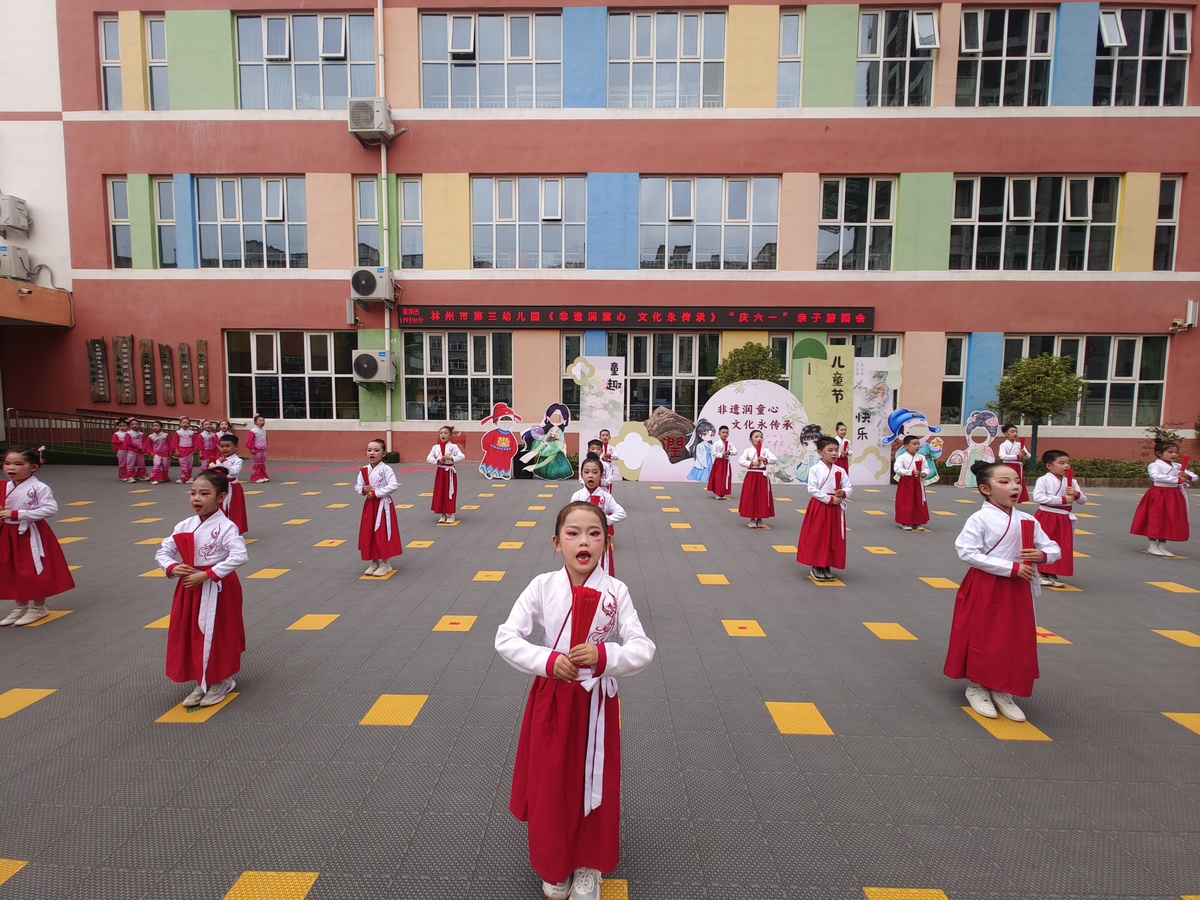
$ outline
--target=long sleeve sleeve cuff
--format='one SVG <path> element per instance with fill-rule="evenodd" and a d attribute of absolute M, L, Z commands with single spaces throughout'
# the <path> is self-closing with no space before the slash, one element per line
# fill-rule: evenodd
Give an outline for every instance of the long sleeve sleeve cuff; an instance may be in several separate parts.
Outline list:
<path fill-rule="evenodd" d="M 558 651 L 551 651 L 546 663 L 545 671 L 547 677 L 553 677 L 553 672 L 556 661 L 558 657 L 564 655 Z"/>
<path fill-rule="evenodd" d="M 607 654 L 605 642 L 597 644 L 598 659 L 597 663 L 593 668 L 593 676 L 598 677 L 604 674 L 607 664 Z"/>
<path fill-rule="evenodd" d="M 178 567 L 179 563 L 173 563 L 166 567 L 165 574 L 169 577 L 173 577 L 172 572 Z"/>
<path fill-rule="evenodd" d="M 1021 566 L 1021 564 L 1019 561 L 1013 563 L 1012 570 L 1010 577 L 1017 577 Z"/>
<path fill-rule="evenodd" d="M 13 521 L 19 521 L 19 510 L 15 509 L 8 511 L 8 517 Z"/>

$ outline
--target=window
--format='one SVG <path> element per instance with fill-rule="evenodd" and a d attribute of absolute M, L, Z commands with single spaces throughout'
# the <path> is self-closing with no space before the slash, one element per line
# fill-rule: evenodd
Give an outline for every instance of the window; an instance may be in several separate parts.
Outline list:
<path fill-rule="evenodd" d="M 196 183 L 200 268 L 306 268 L 308 260 L 307 243 L 305 181 L 304 177 L 198 177 Z"/>
<path fill-rule="evenodd" d="M 949 267 L 953 269 L 1063 271 L 1103 271 L 1112 269 L 1119 178 L 1115 176 L 1074 177 L 1052 176 L 986 176 L 955 179 Z"/>
<path fill-rule="evenodd" d="M 792 344 L 791 334 L 771 334 L 769 338 L 769 346 L 772 354 L 781 365 L 781 373 L 780 380 L 786 385 L 790 376 Z"/>
<path fill-rule="evenodd" d="M 1026 106 L 1045 106 L 1048 102 L 1048 90 L 1052 45 L 1052 11 L 1008 8 L 964 11 L 961 35 L 961 50 L 958 65 L 956 104 L 961 107 Z"/>
<path fill-rule="evenodd" d="M 614 108 L 723 107 L 726 14 L 722 12 L 665 12 L 610 13 L 608 20 L 608 106 Z"/>
<path fill-rule="evenodd" d="M 228 387 L 228 412 L 231 417 L 248 419 L 255 413 L 274 419 L 355 420 L 359 415 L 358 388 L 353 378 L 352 363 L 358 340 L 358 332 L 252 331 L 227 331 L 226 336 L 226 364 Z"/>
<path fill-rule="evenodd" d="M 890 270 L 892 254 L 895 178 L 859 176 L 854 177 L 822 179 L 822 184 L 817 253 L 817 269 L 844 270 Z"/>
<path fill-rule="evenodd" d="M 1135 9 L 1102 10 L 1097 42 L 1093 102 L 1093 106 L 1183 106 L 1185 97 L 1191 25 L 1189 10 Z"/>
<path fill-rule="evenodd" d="M 160 178 L 153 181 L 157 230 L 158 264 L 160 268 L 177 268 L 174 198 L 174 184 L 171 178 Z"/>
<path fill-rule="evenodd" d="M 607 355 L 626 358 L 626 383 L 625 416 L 627 421 L 645 421 L 658 407 L 665 407 L 690 420 L 694 420 L 712 394 L 712 381 L 720 360 L 720 336 L 716 333 L 671 333 L 633 334 L 621 332 L 607 332 Z"/>
<path fill-rule="evenodd" d="M 375 24 L 373 15 L 237 16 L 237 37 L 239 104 L 241 109 L 346 109 L 349 98 L 376 97 L 375 51 Z"/>
<path fill-rule="evenodd" d="M 831 346 L 853 345 L 856 359 L 862 358 L 887 357 L 899 354 L 900 342 L 900 335 L 856 334 L 854 335 L 829 335 L 826 342 Z"/>
<path fill-rule="evenodd" d="M 112 264 L 114 268 L 132 268 L 132 248 L 131 227 L 129 219 L 128 190 L 126 179 L 110 179 L 108 183 L 109 217 L 110 237 L 112 256 Z"/>
<path fill-rule="evenodd" d="M 1153 270 L 1158 271 L 1173 271 L 1178 225 L 1180 178 L 1165 178 L 1160 179 L 1160 188 L 1155 238 Z"/>
<path fill-rule="evenodd" d="M 101 68 L 102 95 L 103 109 L 120 111 L 123 107 L 120 62 L 120 43 L 118 22 L 116 18 L 99 19 L 99 33 Z"/>
<path fill-rule="evenodd" d="M 357 265 L 364 266 L 377 267 L 381 265 L 381 229 L 379 213 L 379 196 L 377 179 L 373 177 L 354 178 L 355 204 L 355 218 L 357 253 Z"/>
<path fill-rule="evenodd" d="M 1024 356 L 1036 357 L 1046 353 L 1072 359 L 1076 373 L 1088 381 L 1089 389 L 1080 406 L 1048 424 L 1074 426 L 1144 427 L 1159 424 L 1161 420 L 1168 340 L 1167 336 L 1105 335 L 1070 336 L 1044 335 L 1008 336 L 1004 339 L 1004 369 Z"/>
<path fill-rule="evenodd" d="M 562 41 L 560 13 L 532 14 L 421 14 L 421 55 L 422 107 L 429 108 L 557 108 L 562 106 Z"/>
<path fill-rule="evenodd" d="M 933 12 L 901 9 L 861 12 L 856 85 L 856 106 L 930 106 L 933 78 L 933 49 L 938 47 L 936 18 Z"/>
<path fill-rule="evenodd" d="M 641 177 L 639 203 L 640 237 L 640 267 L 646 269 L 776 269 L 779 211 L 779 177 Z"/>
<path fill-rule="evenodd" d="M 477 177 L 471 179 L 473 267 L 478 268 L 564 268 L 581 269 L 586 267 L 586 176 L 567 176 L 563 177 Z"/>
<path fill-rule="evenodd" d="M 949 424 L 962 424 L 964 420 L 963 400 L 965 375 L 966 349 L 966 336 L 948 336 L 946 342 L 944 376 L 942 391 L 940 423 L 944 425 Z"/>
<path fill-rule="evenodd" d="M 147 17 L 146 22 L 146 44 L 150 110 L 169 110 L 168 74 L 165 19 L 160 17 Z"/>
<path fill-rule="evenodd" d="M 803 11 L 783 11 L 780 17 L 780 40 L 777 79 L 777 108 L 796 108 L 800 107 L 801 60 L 803 41 Z"/>
<path fill-rule="evenodd" d="M 406 419 L 437 421 L 479 421 L 490 415 L 494 402 L 513 402 L 512 387 L 513 364 L 511 332 L 405 332 L 403 370 Z"/>
<path fill-rule="evenodd" d="M 406 269 L 423 268 L 423 235 L 421 197 L 421 180 L 412 178 L 399 178 L 395 196 L 388 197 L 391 207 L 398 207 L 398 215 L 394 208 L 390 209 L 389 216 L 399 223 L 399 265 L 394 258 L 389 258 L 389 266 Z M 368 176 L 354 179 L 357 265 L 376 267 L 382 265 L 381 244 L 382 235 L 379 184 L 377 178 Z M 392 234 L 393 247 L 395 238 Z"/>
<path fill-rule="evenodd" d="M 563 333 L 562 338 L 562 381 L 561 402 L 568 407 L 573 420 L 578 420 L 580 414 L 581 392 L 580 387 L 568 373 L 569 368 L 577 358 L 583 355 L 583 334 L 569 334 Z"/>

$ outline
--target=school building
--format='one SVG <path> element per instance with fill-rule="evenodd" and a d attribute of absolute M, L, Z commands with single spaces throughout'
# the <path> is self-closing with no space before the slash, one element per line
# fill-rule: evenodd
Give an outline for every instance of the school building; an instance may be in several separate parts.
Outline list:
<path fill-rule="evenodd" d="M 1042 433 L 1080 456 L 1138 456 L 1146 424 L 1194 422 L 1200 413 L 1200 337 L 1187 309 L 1200 294 L 1200 69 L 1193 64 L 1196 3 L 873 4 L 628 4 L 620 6 L 383 1 L 61 0 L 5 6 L 6 70 L 0 77 L 0 192 L 26 200 L 33 224 L 0 240 L 28 251 L 33 281 L 0 279 L 0 387 L 5 408 L 235 419 L 266 415 L 273 458 L 355 458 L 368 437 L 386 432 L 404 460 L 424 455 L 442 422 L 465 431 L 468 458 L 478 458 L 479 423 L 502 400 L 536 424 L 550 402 L 579 403 L 567 366 L 581 353 L 626 358 L 626 418 L 640 421 L 661 404 L 693 419 L 722 356 L 748 340 L 770 344 L 790 371 L 795 342 L 810 337 L 901 360 L 900 405 L 923 412 L 955 448 L 964 415 L 988 402 L 1007 361 L 1048 351 L 1073 358 L 1090 396 Z M 394 353 L 395 381 L 355 381 L 358 351 Z M 391 272 L 395 306 L 372 295 Z"/>

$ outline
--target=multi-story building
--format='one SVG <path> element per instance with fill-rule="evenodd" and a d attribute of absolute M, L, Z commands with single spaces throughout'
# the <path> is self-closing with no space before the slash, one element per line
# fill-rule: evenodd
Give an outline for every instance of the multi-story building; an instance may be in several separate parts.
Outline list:
<path fill-rule="evenodd" d="M 347 456 L 385 427 L 402 455 L 423 454 L 437 425 L 448 420 L 470 433 L 499 400 L 536 419 L 550 402 L 578 402 L 565 367 L 581 353 L 626 357 L 628 419 L 665 405 L 694 418 L 722 354 L 750 340 L 769 344 L 789 367 L 795 342 L 808 335 L 903 361 L 899 404 L 922 411 L 952 438 L 965 413 L 988 402 L 1006 361 L 1047 351 L 1072 357 L 1091 389 L 1081 406 L 1045 431 L 1080 455 L 1132 455 L 1146 425 L 1196 419 L 1200 336 L 1173 324 L 1200 293 L 1200 203 L 1192 179 L 1200 166 L 1200 76 L 1192 62 L 1196 5 L 1015 4 L 571 5 L 445 4 L 187 0 L 117 9 L 93 0 L 59 0 L 56 14 L 31 4 L 9 35 L 16 61 L 55 75 L 23 86 L 40 92 L 30 114 L 4 90 L 2 126 L 44 124 L 49 156 L 0 142 L 0 189 L 38 194 L 59 150 L 66 186 L 42 192 L 69 268 L 58 281 L 73 288 L 75 327 L 2 328 L 0 341 L 5 406 L 71 410 L 82 407 L 240 420 L 268 416 L 274 456 Z M 186 343 L 196 392 L 165 406 L 161 382 L 153 406 L 92 401 L 87 339 L 110 343 L 115 334 L 170 347 L 173 378 Z M 384 96 L 399 133 L 381 153 L 347 131 L 348 102 Z M 390 267 L 397 286 L 396 309 L 347 303 L 354 268 Z M 394 350 L 395 388 L 354 382 L 353 352 Z M 796 309 L 871 307 L 874 319 L 802 323 Z"/>

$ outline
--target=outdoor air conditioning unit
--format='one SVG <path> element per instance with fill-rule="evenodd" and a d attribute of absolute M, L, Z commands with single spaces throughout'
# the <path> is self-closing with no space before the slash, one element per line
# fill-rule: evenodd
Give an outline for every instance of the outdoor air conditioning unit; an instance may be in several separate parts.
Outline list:
<path fill-rule="evenodd" d="M 352 364 L 354 380 L 360 383 L 395 383 L 395 367 L 394 354 L 385 350 L 375 351 L 360 350 L 355 352 Z"/>
<path fill-rule="evenodd" d="M 352 299 L 359 300 L 381 300 L 390 301 L 394 298 L 395 292 L 391 270 L 383 267 L 375 268 L 360 268 L 353 271 L 351 278 L 351 291 Z"/>
<path fill-rule="evenodd" d="M 29 231 L 30 223 L 26 201 L 17 197 L 0 194 L 0 236 L 6 236 L 10 230 L 27 235 Z"/>
<path fill-rule="evenodd" d="M 395 135 L 390 109 L 384 97 L 351 99 L 348 104 L 348 124 L 349 132 L 355 135 L 364 146 L 374 143 L 389 142 Z"/>
<path fill-rule="evenodd" d="M 28 254 L 25 249 L 11 245 L 0 244 L 0 277 L 27 282 L 32 281 L 32 270 L 30 266 Z"/>

